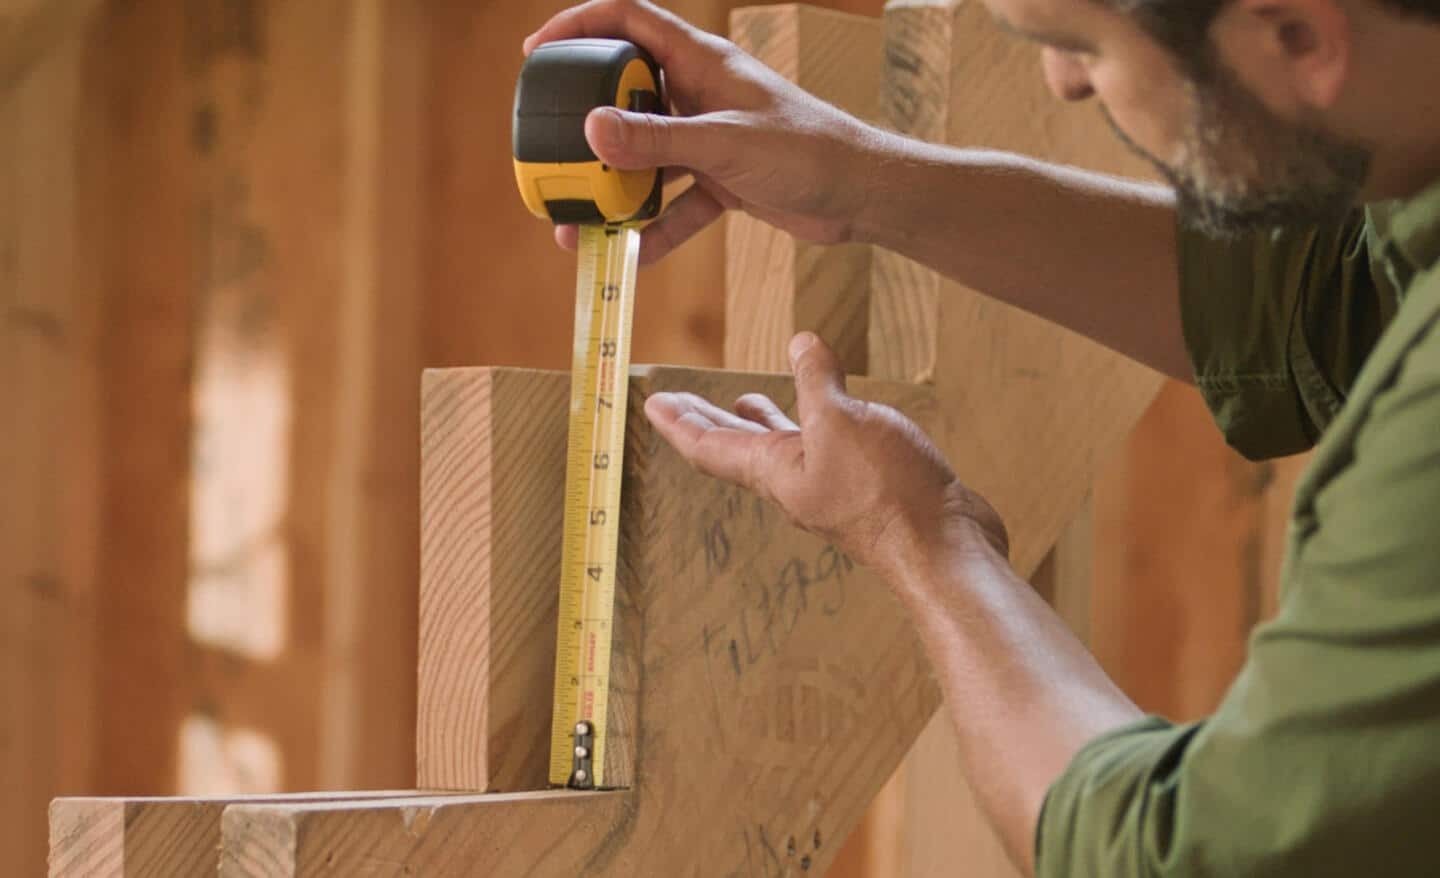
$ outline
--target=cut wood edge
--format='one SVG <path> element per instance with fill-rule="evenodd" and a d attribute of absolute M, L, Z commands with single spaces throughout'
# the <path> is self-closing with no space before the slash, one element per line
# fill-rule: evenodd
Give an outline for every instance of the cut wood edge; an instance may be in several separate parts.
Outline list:
<path fill-rule="evenodd" d="M 726 221 L 726 323 L 724 362 L 728 368 L 775 372 L 787 370 L 787 342 L 797 331 L 815 331 L 835 349 L 847 373 L 868 373 L 866 343 L 871 306 L 869 300 L 872 248 L 861 244 L 820 245 L 805 243 L 751 216 L 734 212 Z M 796 4 L 739 8 L 731 12 L 731 36 L 737 45 L 801 88 L 853 115 L 872 121 L 877 117 L 883 42 L 882 26 L 879 18 Z"/>
<path fill-rule="evenodd" d="M 626 791 L 589 792 L 559 791 L 475 795 L 417 796 L 324 803 L 236 803 L 225 810 L 220 827 L 219 875 L 235 878 L 284 878 L 314 874 L 361 874 L 380 864 L 425 874 L 536 874 L 539 859 L 571 857 L 577 846 L 593 845 L 604 836 L 634 795 Z"/>
<path fill-rule="evenodd" d="M 49 875 L 53 878 L 130 878 L 134 876 L 189 875 L 214 870 L 221 834 L 221 818 L 226 807 L 238 804 L 323 804 L 352 799 L 379 800 L 420 795 L 416 790 L 380 790 L 210 797 L 60 797 L 50 804 Z"/>

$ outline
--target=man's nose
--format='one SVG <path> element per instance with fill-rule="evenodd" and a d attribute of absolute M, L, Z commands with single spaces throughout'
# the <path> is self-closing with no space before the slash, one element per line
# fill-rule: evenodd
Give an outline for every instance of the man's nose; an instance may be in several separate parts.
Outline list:
<path fill-rule="evenodd" d="M 1055 96 L 1066 101 L 1081 101 L 1094 96 L 1094 88 L 1083 65 L 1075 59 L 1071 53 L 1052 48 L 1044 48 L 1042 52 L 1042 64 L 1047 85 Z"/>

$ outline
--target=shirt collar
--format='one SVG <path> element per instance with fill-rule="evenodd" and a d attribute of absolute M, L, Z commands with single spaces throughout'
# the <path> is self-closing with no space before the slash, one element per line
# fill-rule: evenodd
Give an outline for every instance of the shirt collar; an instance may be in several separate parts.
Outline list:
<path fill-rule="evenodd" d="M 1408 264 L 1410 271 L 1416 273 L 1427 271 L 1440 260 L 1440 179 L 1410 198 L 1387 203 L 1371 213 L 1381 240 L 1390 245 Z"/>

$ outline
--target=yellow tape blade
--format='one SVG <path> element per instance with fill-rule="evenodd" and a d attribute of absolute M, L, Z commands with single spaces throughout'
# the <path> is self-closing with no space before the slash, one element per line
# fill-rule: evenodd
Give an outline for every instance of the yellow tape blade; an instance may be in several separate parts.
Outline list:
<path fill-rule="evenodd" d="M 638 228 L 611 226 L 582 226 L 580 231 L 557 646 L 549 782 L 556 786 L 603 787 L 614 601 L 620 517 L 620 500 L 632 315 L 640 236 Z M 581 722 L 588 723 L 593 734 L 587 776 L 576 776 L 575 730 Z"/>

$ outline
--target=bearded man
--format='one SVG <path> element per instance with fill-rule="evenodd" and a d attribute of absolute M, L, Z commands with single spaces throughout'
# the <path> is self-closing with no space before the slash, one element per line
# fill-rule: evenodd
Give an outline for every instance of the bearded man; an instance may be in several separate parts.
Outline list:
<path fill-rule="evenodd" d="M 1097 99 L 1118 134 L 1164 173 L 1168 188 L 1109 178 L 1002 153 L 930 146 L 877 130 L 807 95 L 724 41 L 640 0 L 598 0 L 558 14 L 525 44 L 592 35 L 628 38 L 648 48 L 665 68 L 678 115 L 669 118 L 597 109 L 585 133 L 598 157 L 617 168 L 675 167 L 697 181 L 645 234 L 641 258 L 655 260 L 730 209 L 744 210 L 806 240 L 882 245 L 1199 387 L 1229 442 L 1252 459 L 1317 449 L 1295 497 L 1280 615 L 1253 636 L 1247 663 L 1214 716 L 1182 727 L 1139 712 L 1007 562 L 1005 526 L 987 502 L 963 485 L 922 432 L 894 411 L 848 398 L 837 358 L 810 333 L 791 341 L 800 424 L 759 395 L 739 399 L 733 412 L 688 395 L 655 394 L 645 411 L 665 437 L 701 470 L 748 487 L 880 573 L 907 609 L 943 686 L 976 797 L 1023 871 L 1046 876 L 1440 875 L 1440 671 L 1440 259 L 1440 0 L 983 0 L 1002 28 L 1041 44 L 1045 77 L 1060 100 Z M 574 229 L 559 229 L 561 245 L 574 246 Z"/>

